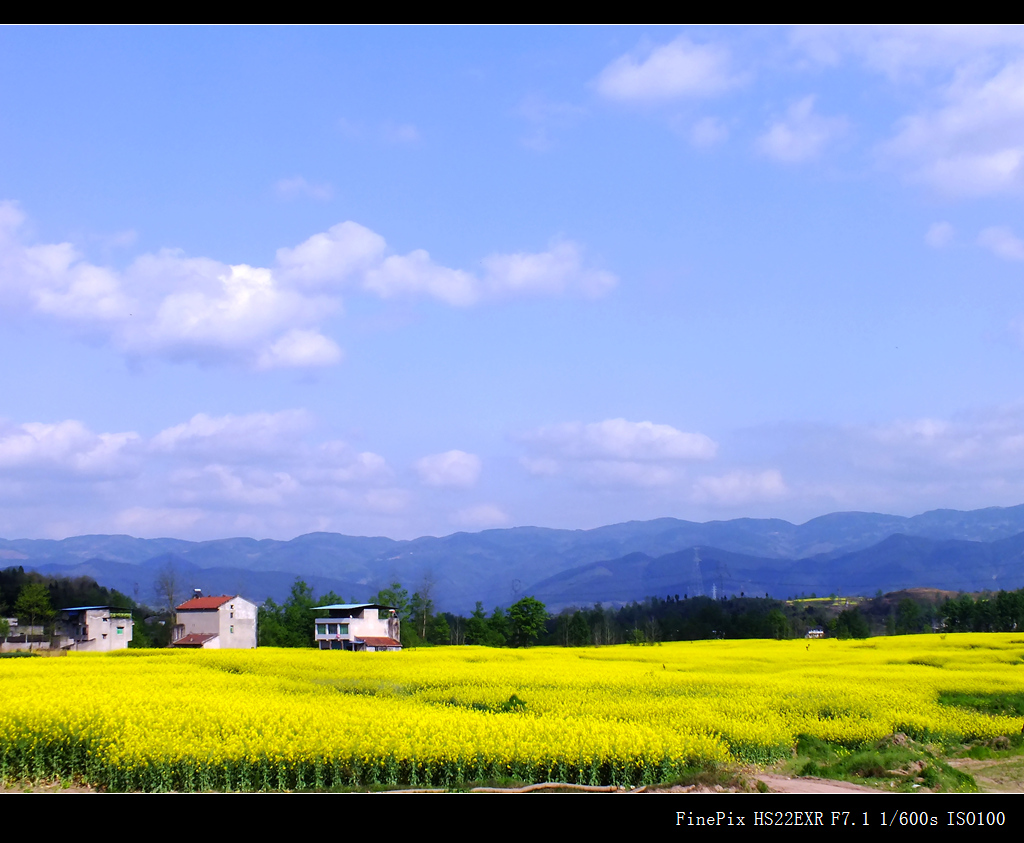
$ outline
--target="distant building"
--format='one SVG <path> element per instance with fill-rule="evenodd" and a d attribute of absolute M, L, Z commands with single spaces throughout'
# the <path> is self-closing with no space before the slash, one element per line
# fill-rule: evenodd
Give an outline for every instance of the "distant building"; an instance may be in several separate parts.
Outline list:
<path fill-rule="evenodd" d="M 313 608 L 318 613 L 315 619 L 315 639 L 320 649 L 336 649 L 368 651 L 401 651 L 400 622 L 395 608 L 378 604 L 333 604 Z"/>
<path fill-rule="evenodd" d="M 85 652 L 108 652 L 127 648 L 133 637 L 133 620 L 129 609 L 107 606 L 83 606 L 60 609 L 60 618 L 55 624 L 55 636 L 61 649 Z"/>
<path fill-rule="evenodd" d="M 820 639 L 825 638 L 825 631 L 820 628 L 812 628 L 807 631 L 805 637 L 809 639 Z"/>
<path fill-rule="evenodd" d="M 176 607 L 176 622 L 172 632 L 172 647 L 216 649 L 251 649 L 257 647 L 257 608 L 255 604 L 237 595 L 233 596 L 227 595 L 204 597 L 199 592 L 194 598 Z"/>

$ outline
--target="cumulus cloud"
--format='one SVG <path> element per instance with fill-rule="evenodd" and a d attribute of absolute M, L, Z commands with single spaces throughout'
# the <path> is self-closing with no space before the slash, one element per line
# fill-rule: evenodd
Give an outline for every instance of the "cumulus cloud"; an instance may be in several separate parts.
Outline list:
<path fill-rule="evenodd" d="M 496 295 L 535 294 L 559 294 L 572 291 L 591 297 L 598 297 L 608 292 L 617 282 L 617 278 L 611 273 L 584 267 L 581 248 L 571 241 L 556 241 L 546 252 L 536 253 L 498 254 L 487 257 L 483 262 L 485 273 L 484 286 Z"/>
<path fill-rule="evenodd" d="M 704 460 L 713 458 L 717 450 L 717 444 L 704 434 L 683 432 L 671 426 L 649 422 L 632 422 L 619 418 L 590 424 L 571 423 L 542 427 L 524 437 L 525 441 L 537 450 L 566 459 L 583 460 L 618 460 L 641 461 L 681 460 Z"/>
<path fill-rule="evenodd" d="M 348 221 L 332 226 L 328 231 L 316 234 L 294 248 L 282 248 L 277 250 L 276 261 L 284 279 L 302 288 L 338 288 L 381 262 L 387 251 L 386 242 L 380 235 L 354 222 Z"/>
<path fill-rule="evenodd" d="M 181 454 L 206 459 L 248 459 L 255 455 L 264 456 L 283 453 L 293 453 L 298 449 L 300 437 L 312 427 L 312 419 L 305 410 L 289 410 L 275 413 L 258 412 L 239 416 L 229 414 L 215 417 L 202 413 L 196 414 L 187 422 L 164 429 L 150 439 L 150 449 L 159 452 Z"/>
<path fill-rule="evenodd" d="M 1021 191 L 1024 184 L 1024 58 L 1006 63 L 993 73 L 973 64 L 958 71 L 953 81 L 941 91 L 941 105 L 922 110 L 901 120 L 897 134 L 880 149 L 887 157 L 907 166 L 910 178 L 946 194 L 957 196 L 979 196 Z"/>
<path fill-rule="evenodd" d="M 763 155 L 784 163 L 798 163 L 818 157 L 827 145 L 846 132 L 848 122 L 842 117 L 827 117 L 817 114 L 814 110 L 815 96 L 807 96 L 791 106 L 784 116 L 774 121 L 757 141 L 757 148 Z"/>
<path fill-rule="evenodd" d="M 67 420 L 55 423 L 40 423 L 32 422 L 19 425 L 0 424 L 0 469 L 5 473 L 23 471 L 52 473 L 86 477 L 104 477 L 122 474 L 132 468 L 131 458 L 140 437 L 134 432 L 110 433 L 94 433 L 78 420 Z"/>
<path fill-rule="evenodd" d="M 847 55 L 855 56 L 867 66 L 894 78 L 901 78 L 919 71 L 948 67 L 986 55 L 997 55 L 1002 51 L 1024 49 L 1024 27 L 1016 25 L 868 25 L 862 26 L 798 26 L 791 34 L 791 43 L 815 61 L 835 66 Z"/>
<path fill-rule="evenodd" d="M 479 301 L 479 284 L 476 278 L 467 272 L 450 268 L 434 263 L 426 250 L 418 249 L 406 255 L 394 255 L 387 258 L 379 265 L 366 273 L 365 288 L 385 298 L 409 295 L 425 295 L 455 306 L 467 306 Z"/>
<path fill-rule="evenodd" d="M 452 450 L 448 452 L 426 456 L 416 461 L 414 467 L 422 482 L 427 486 L 442 487 L 469 488 L 477 483 L 483 464 L 478 456 L 458 450 Z"/>
<path fill-rule="evenodd" d="M 14 424 L 0 422 L 0 496 L 8 507 L 24 513 L 44 505 L 46 513 L 31 516 L 48 519 L 45 529 L 36 523 L 33 532 L 109 532 L 112 527 L 136 534 L 159 535 L 182 534 L 214 536 L 237 530 L 264 536 L 270 525 L 289 536 L 315 529 L 338 529 L 350 517 L 349 529 L 358 530 L 361 516 L 396 514 L 407 509 L 413 498 L 407 490 L 395 487 L 393 472 L 383 457 L 370 451 L 358 451 L 339 439 L 312 443 L 313 419 L 304 410 L 289 411 L 218 416 L 198 414 L 147 439 L 133 432 L 96 434 L 79 421 Z M 53 512 L 60 512 L 61 522 L 52 522 Z"/>
<path fill-rule="evenodd" d="M 717 444 L 704 434 L 683 432 L 671 426 L 649 422 L 631 422 L 624 419 L 613 419 L 594 423 L 569 423 L 538 428 L 520 438 L 533 454 L 519 461 L 527 471 L 536 476 L 550 476 L 565 472 L 594 485 L 658 486 L 671 484 L 677 478 L 676 467 L 686 461 L 713 459 L 717 451 Z"/>
<path fill-rule="evenodd" d="M 596 81 L 597 91 L 606 98 L 628 102 L 654 102 L 686 97 L 706 97 L 718 95 L 741 83 L 742 79 L 732 68 L 731 56 L 724 46 L 713 44 L 697 44 L 682 36 L 667 44 L 643 49 L 619 57 L 601 71 Z"/>
<path fill-rule="evenodd" d="M 978 243 L 998 256 L 1007 260 L 1019 261 L 1024 260 L 1024 241 L 1014 235 L 1008 227 L 988 227 L 979 233 Z"/>
<path fill-rule="evenodd" d="M 108 342 L 125 355 L 214 364 L 229 362 L 259 370 L 331 366 L 343 359 L 342 349 L 320 329 L 324 319 L 341 311 L 341 293 L 372 293 L 382 298 L 427 297 L 461 307 L 511 295 L 604 294 L 616 283 L 615 275 L 585 265 L 581 247 L 570 241 L 557 241 L 545 252 L 490 255 L 483 259 L 484 276 L 438 264 L 421 248 L 406 254 L 390 254 L 383 236 L 351 221 L 341 223 L 290 248 L 278 249 L 274 266 L 229 265 L 210 258 L 192 258 L 172 249 L 139 256 L 122 272 L 89 263 L 70 243 L 26 245 L 19 235 L 24 216 L 14 203 L 0 203 L 0 307 L 28 312 L 72 326 L 76 331 Z"/>

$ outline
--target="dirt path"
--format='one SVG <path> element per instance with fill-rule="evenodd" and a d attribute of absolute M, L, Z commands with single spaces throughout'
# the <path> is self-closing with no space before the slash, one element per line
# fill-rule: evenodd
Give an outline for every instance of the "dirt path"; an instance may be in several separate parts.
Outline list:
<path fill-rule="evenodd" d="M 1007 758 L 982 760 L 966 759 L 954 759 L 947 762 L 952 766 L 971 774 L 982 792 L 1003 793 L 1024 793 L 1024 757 L 1018 755 Z"/>
<path fill-rule="evenodd" d="M 762 773 L 752 777 L 762 782 L 774 793 L 829 794 L 868 793 L 877 794 L 886 791 L 858 784 L 833 780 L 809 777 L 794 778 L 775 774 Z"/>

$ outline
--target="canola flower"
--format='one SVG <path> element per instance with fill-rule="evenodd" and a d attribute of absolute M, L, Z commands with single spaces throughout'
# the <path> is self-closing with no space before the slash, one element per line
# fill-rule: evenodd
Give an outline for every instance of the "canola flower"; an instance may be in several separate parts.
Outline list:
<path fill-rule="evenodd" d="M 1024 636 L 1017 634 L 953 634 L 849 641 L 726 641 L 680 642 L 654 647 L 507 650 L 467 647 L 421 649 L 389 654 L 273 649 L 250 651 L 126 651 L 115 654 L 73 654 L 63 659 L 0 659 L 0 777 L 75 776 L 117 790 L 284 790 L 367 784 L 453 785 L 461 781 L 494 777 L 633 785 L 667 779 L 687 768 L 774 760 L 788 754 L 801 733 L 851 748 L 896 732 L 944 743 L 1020 732 L 1019 721 L 938 703 L 941 692 L 982 693 L 1024 692 Z"/>

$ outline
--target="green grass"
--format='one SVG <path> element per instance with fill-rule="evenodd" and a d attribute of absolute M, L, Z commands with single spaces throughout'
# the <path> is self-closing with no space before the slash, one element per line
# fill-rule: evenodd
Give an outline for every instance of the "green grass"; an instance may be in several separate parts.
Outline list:
<path fill-rule="evenodd" d="M 975 792 L 978 786 L 970 775 L 954 768 L 937 757 L 934 747 L 924 745 L 902 735 L 894 735 L 875 743 L 867 743 L 855 749 L 847 749 L 833 745 L 812 736 L 800 735 L 796 744 L 798 775 L 850 781 L 879 786 L 886 785 L 890 790 L 911 791 L 923 788 L 933 791 L 952 792 Z"/>
<path fill-rule="evenodd" d="M 1024 717 L 1024 692 L 982 693 L 940 692 L 938 702 L 944 705 L 971 709 L 988 714 L 1008 716 Z"/>

